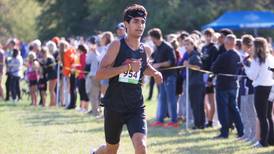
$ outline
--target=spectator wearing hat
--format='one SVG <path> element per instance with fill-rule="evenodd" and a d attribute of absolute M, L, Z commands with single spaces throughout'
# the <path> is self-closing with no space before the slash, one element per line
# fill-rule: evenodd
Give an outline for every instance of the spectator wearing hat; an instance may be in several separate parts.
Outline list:
<path fill-rule="evenodd" d="M 227 28 L 222 28 L 224 29 L 221 29 L 219 33 L 220 33 L 220 37 L 219 35 L 218 40 L 219 45 L 218 52 L 218 56 L 219 56 L 227 51 L 225 47 L 225 44 L 224 44 L 226 36 L 230 34 L 233 34 L 233 31 Z M 229 117 L 228 116 L 229 120 L 229 126 L 231 129 L 235 129 L 234 128 L 230 115 L 228 115 Z"/>
<path fill-rule="evenodd" d="M 218 39 L 219 46 L 218 55 L 218 56 L 227 51 L 226 50 L 224 43 L 225 39 L 225 38 L 227 35 L 232 34 L 234 33 L 229 29 L 225 28 L 220 30 L 220 35 Z"/>
<path fill-rule="evenodd" d="M 96 36 L 94 36 L 89 39 L 89 50 L 86 57 L 86 71 L 88 71 L 88 73 L 86 77 L 86 91 L 88 95 L 90 103 L 91 103 L 91 110 L 89 113 L 95 116 L 99 116 L 100 114 L 100 109 L 99 105 L 100 99 L 100 80 L 96 80 L 95 77 L 96 73 L 99 68 L 99 66 L 101 59 L 100 53 L 97 49 Z"/>
<path fill-rule="evenodd" d="M 126 35 L 126 30 L 125 26 L 123 22 L 119 23 L 115 28 L 116 32 L 116 36 L 117 35 L 119 39 L 124 38 Z"/>

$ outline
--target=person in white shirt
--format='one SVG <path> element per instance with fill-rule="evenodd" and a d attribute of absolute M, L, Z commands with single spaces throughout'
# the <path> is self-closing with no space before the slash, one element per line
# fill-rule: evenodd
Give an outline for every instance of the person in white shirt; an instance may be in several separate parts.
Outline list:
<path fill-rule="evenodd" d="M 254 88 L 252 84 L 252 81 L 246 77 L 242 77 L 240 80 L 240 103 L 241 115 L 243 120 L 245 132 L 244 138 L 242 139 L 248 140 L 252 142 L 255 142 L 260 139 L 259 122 L 258 118 L 256 117 L 256 113 L 253 103 L 254 105 Z M 252 35 L 246 34 L 241 37 L 241 43 L 242 51 L 239 52 L 242 58 L 242 62 L 247 60 L 248 59 L 253 55 L 253 45 L 254 39 Z M 244 66 L 241 70 L 242 75 L 246 75 L 245 73 Z"/>
<path fill-rule="evenodd" d="M 100 52 L 100 62 L 101 62 L 103 58 L 106 54 L 107 50 L 108 50 L 109 46 L 114 39 L 112 32 L 107 31 L 107 32 L 102 33 L 102 36 L 100 41 L 101 45 L 99 49 L 98 47 L 98 51 Z M 101 89 L 101 96 L 103 97 L 105 94 L 108 87 L 108 84 L 109 80 L 105 79 L 107 80 L 102 80 L 100 81 Z"/>
<path fill-rule="evenodd" d="M 22 70 L 21 72 L 23 65 L 23 60 L 18 49 L 13 49 L 12 59 L 10 60 L 8 64 L 10 73 L 11 73 L 11 81 L 9 87 L 10 85 L 11 90 L 12 98 L 14 102 L 19 101 L 17 100 L 21 99 L 20 92 L 20 79 L 22 76 Z"/>
<path fill-rule="evenodd" d="M 248 77 L 253 81 L 253 85 L 255 89 L 255 98 L 254 96 L 255 107 L 260 124 L 260 128 L 261 132 L 260 137 L 260 141 L 253 146 L 257 147 L 265 147 L 269 145 L 274 145 L 274 134 L 273 123 L 272 110 L 273 102 L 268 101 L 269 96 L 271 88 L 274 84 L 273 73 L 268 68 L 274 68 L 274 57 L 270 53 L 268 48 L 266 39 L 261 37 L 257 37 L 254 42 L 254 52 L 253 59 L 251 62 L 250 66 L 245 62 L 245 71 Z"/>
<path fill-rule="evenodd" d="M 91 103 L 92 108 L 90 113 L 95 116 L 100 116 L 100 109 L 99 105 L 100 99 L 99 101 L 100 89 L 100 80 L 96 80 L 95 77 L 97 71 L 99 67 L 101 54 L 97 51 L 96 39 L 95 37 L 91 37 L 89 41 L 89 50 L 86 57 L 86 67 L 88 67 L 87 71 L 89 72 L 86 77 L 86 91 L 89 98 L 89 100 Z"/>

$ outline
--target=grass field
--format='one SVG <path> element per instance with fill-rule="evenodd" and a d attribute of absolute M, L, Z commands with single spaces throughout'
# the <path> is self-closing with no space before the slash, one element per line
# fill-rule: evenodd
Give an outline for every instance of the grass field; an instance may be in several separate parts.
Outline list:
<path fill-rule="evenodd" d="M 30 100 L 25 99 L 16 105 L 11 102 L 0 102 L 0 154 L 88 154 L 91 146 L 96 147 L 104 143 L 103 120 L 98 120 L 88 115 L 76 112 L 75 110 L 68 111 L 61 108 L 42 108 L 40 107 L 36 108 L 29 106 Z M 237 141 L 235 137 L 235 132 L 231 134 L 230 138 L 226 140 L 212 140 L 212 137 L 218 134 L 217 128 L 213 129 L 208 129 L 201 131 L 186 131 L 182 125 L 180 129 L 148 128 L 148 153 L 157 154 L 163 153 L 164 154 L 212 154 L 243 153 L 241 154 L 263 153 L 274 154 L 274 147 L 258 149 L 254 149 L 248 144 L 241 141 Z M 119 152 L 121 154 L 130 154 L 134 153 L 132 143 L 125 128 L 122 134 Z M 156 100 L 155 98 L 151 101 L 146 103 L 146 111 L 148 116 L 148 122 L 152 122 L 156 107 Z"/>

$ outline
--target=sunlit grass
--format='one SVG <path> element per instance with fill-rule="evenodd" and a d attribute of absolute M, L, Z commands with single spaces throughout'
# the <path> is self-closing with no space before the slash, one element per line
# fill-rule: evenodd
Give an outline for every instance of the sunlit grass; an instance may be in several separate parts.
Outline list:
<path fill-rule="evenodd" d="M 76 112 L 75 110 L 68 111 L 61 108 L 43 108 L 39 107 L 37 108 L 29 106 L 29 101 L 25 97 L 24 100 L 18 104 L 15 105 L 10 102 L 0 102 L 0 154 L 88 154 L 91 147 L 99 147 L 104 141 L 103 120 L 98 120 L 88 115 Z M 229 139 L 225 140 L 213 140 L 212 137 L 218 134 L 217 128 L 198 131 L 185 130 L 183 125 L 180 129 L 148 128 L 148 152 L 157 154 L 161 153 L 166 154 L 180 154 L 182 153 L 191 154 L 236 153 L 248 154 L 255 153 L 274 153 L 274 147 L 259 149 L 254 149 L 247 143 L 241 141 L 237 141 L 235 132 L 232 133 Z M 119 153 L 124 154 L 134 153 L 134 150 L 126 129 L 123 130 L 119 152 Z M 152 101 L 146 102 L 146 110 L 149 122 L 153 121 L 156 110 L 156 98 L 154 97 Z"/>

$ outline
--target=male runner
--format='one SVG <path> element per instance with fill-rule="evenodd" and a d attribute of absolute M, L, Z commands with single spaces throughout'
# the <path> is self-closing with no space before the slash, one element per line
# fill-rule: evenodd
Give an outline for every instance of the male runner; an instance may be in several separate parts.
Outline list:
<path fill-rule="evenodd" d="M 104 124 L 106 144 L 101 146 L 97 151 L 92 151 L 92 153 L 99 154 L 116 154 L 118 150 L 121 132 L 124 124 L 127 124 L 128 131 L 133 143 L 136 154 L 146 154 L 146 139 L 147 127 L 144 110 L 144 102 L 142 94 L 141 84 L 143 76 L 146 75 L 153 76 L 159 85 L 162 81 L 162 74 L 154 69 L 148 62 L 151 51 L 151 49 L 140 42 L 140 40 L 145 28 L 147 13 L 146 9 L 140 5 L 134 4 L 125 9 L 124 14 L 124 21 L 127 31 L 127 37 L 114 41 L 110 46 L 102 61 L 99 69 L 97 72 L 96 77 L 98 80 L 109 79 L 109 85 L 103 101 L 105 107 L 104 114 L 105 120 Z"/>

